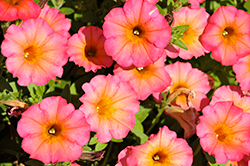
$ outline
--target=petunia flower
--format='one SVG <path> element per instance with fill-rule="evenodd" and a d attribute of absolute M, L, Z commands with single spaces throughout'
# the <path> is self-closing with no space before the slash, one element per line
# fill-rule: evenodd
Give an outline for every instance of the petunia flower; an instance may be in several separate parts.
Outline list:
<path fill-rule="evenodd" d="M 140 100 L 145 100 L 150 94 L 164 91 L 170 84 L 171 83 L 171 79 L 168 73 L 167 72 L 164 68 L 166 55 L 163 55 L 160 59 L 153 64 L 149 65 L 145 67 L 137 67 L 133 66 L 125 68 L 121 66 L 117 65 L 115 66 L 114 73 L 116 75 L 122 80 L 129 83 L 134 89 L 137 92 L 139 101 Z"/>
<path fill-rule="evenodd" d="M 32 0 L 0 0 L 0 21 L 13 21 L 18 19 L 25 20 L 32 18 L 36 18 L 39 16 L 41 9 L 39 5 L 37 4 Z"/>
<path fill-rule="evenodd" d="M 109 67 L 112 65 L 113 61 L 111 57 L 107 55 L 104 49 L 104 43 L 105 39 L 104 37 L 101 29 L 97 27 L 92 26 L 86 27 L 85 26 L 80 28 L 77 34 L 75 34 L 69 39 L 67 52 L 70 57 L 70 61 L 72 61 L 76 64 L 80 66 L 84 67 L 86 72 L 92 71 L 95 72 L 103 67 Z"/>
<path fill-rule="evenodd" d="M 210 18 L 208 24 L 205 29 L 204 33 L 201 37 L 201 41 L 205 49 L 212 51 L 212 55 L 215 60 L 219 61 L 223 65 L 232 65 L 237 62 L 239 58 L 244 57 L 250 54 L 250 49 L 249 45 L 250 41 L 250 24 L 249 20 L 250 18 L 250 14 L 242 10 L 238 10 L 235 6 L 221 6 Z"/>
<path fill-rule="evenodd" d="M 109 55 L 121 66 L 126 67 L 133 65 L 137 67 L 144 67 L 149 65 L 155 62 L 163 55 L 164 49 L 170 41 L 171 29 L 168 24 L 163 15 L 159 14 L 157 7 L 151 2 L 146 1 L 142 0 L 129 0 L 124 4 L 123 8 L 114 8 L 105 16 L 105 20 L 103 26 L 103 32 L 106 39 L 104 46 L 107 53 Z"/>
<path fill-rule="evenodd" d="M 156 166 L 160 165 L 186 166 L 191 166 L 193 159 L 192 150 L 184 139 L 178 138 L 175 132 L 169 130 L 167 126 L 163 126 L 162 128 L 159 128 L 159 132 L 156 134 L 152 134 L 149 138 L 144 144 L 136 146 L 129 146 L 120 152 L 118 156 L 118 164 L 115 166 Z"/>
<path fill-rule="evenodd" d="M 192 9 L 188 7 L 182 7 L 179 11 L 175 12 L 176 11 L 173 12 L 174 20 L 171 26 L 174 27 L 182 25 L 189 25 L 188 29 L 182 34 L 185 35 L 179 39 L 187 46 L 188 50 L 185 50 L 177 46 L 173 45 L 168 45 L 166 48 L 167 55 L 172 58 L 176 58 L 178 56 L 182 58 L 183 59 L 190 59 L 193 57 L 197 58 L 201 56 L 206 52 L 208 52 L 208 51 L 204 49 L 199 39 L 203 32 L 207 24 L 207 20 L 209 16 L 209 15 L 205 10 L 205 8 L 200 8 Z"/>
<path fill-rule="evenodd" d="M 80 157 L 82 153 L 82 146 L 86 144 L 89 140 L 90 136 L 90 127 L 85 118 L 84 114 L 80 111 L 75 109 L 72 104 L 67 104 L 67 101 L 61 97 L 49 97 L 42 100 L 40 104 L 36 104 L 29 107 L 23 114 L 17 125 L 17 131 L 19 135 L 23 138 L 22 145 L 23 150 L 29 154 L 31 158 L 39 160 L 46 164 L 53 163 L 72 161 L 72 162 Z"/>
<path fill-rule="evenodd" d="M 96 132 L 97 141 L 102 142 L 109 142 L 112 137 L 116 139 L 121 139 L 126 137 L 128 133 L 132 129 L 135 124 L 135 115 L 139 110 L 139 103 L 136 92 L 134 90 L 128 83 L 120 81 L 120 79 L 116 76 L 109 75 L 107 76 L 102 75 L 98 75 L 91 79 L 90 83 L 85 83 L 82 87 L 85 93 L 79 100 L 83 103 L 79 109 L 84 112 L 87 121 L 91 127 L 91 131 Z"/>
<path fill-rule="evenodd" d="M 244 156 L 249 154 L 250 150 L 250 127 L 249 123 L 250 115 L 249 113 L 243 113 L 242 109 L 234 105 L 232 101 L 223 101 L 215 103 L 212 107 L 211 105 L 206 106 L 203 110 L 203 114 L 200 118 L 200 122 L 197 126 L 197 134 L 200 138 L 200 143 L 204 151 L 208 152 L 209 155 L 214 155 L 217 163 L 222 164 L 227 162 L 227 160 L 236 161 L 241 160 Z"/>
<path fill-rule="evenodd" d="M 209 82 L 208 80 L 208 76 L 201 71 L 192 67 L 190 63 L 185 63 L 177 61 L 177 62 L 165 66 L 165 69 L 169 74 L 171 78 L 172 79 L 171 84 L 165 91 L 165 92 L 170 91 L 170 95 L 177 92 L 176 99 L 170 104 L 180 107 L 185 110 L 187 110 L 191 107 L 195 108 L 198 111 L 203 108 L 207 103 L 208 105 L 208 99 L 206 95 L 210 90 Z M 158 102 L 161 98 L 159 93 L 154 93 L 153 95 Z"/>
<path fill-rule="evenodd" d="M 55 76 L 61 77 L 63 73 L 63 69 L 62 66 L 65 65 L 68 60 L 68 56 L 66 50 L 67 39 L 61 35 L 53 32 L 55 31 L 50 27 L 46 21 L 41 18 L 35 19 L 30 19 L 24 22 L 21 27 L 15 25 L 11 25 L 7 30 L 7 32 L 4 36 L 5 38 L 1 46 L 1 53 L 7 58 L 6 62 L 6 66 L 8 71 L 13 74 L 13 77 L 19 77 L 18 84 L 22 86 L 27 86 L 32 82 L 37 85 L 44 85 L 48 83 L 48 81 L 55 78 Z"/>
<path fill-rule="evenodd" d="M 200 8 L 200 3 L 204 2 L 206 0 L 188 0 L 188 4 L 189 2 L 191 4 L 191 8 L 194 9 Z"/>
<path fill-rule="evenodd" d="M 65 15 L 61 13 L 59 9 L 51 8 L 46 4 L 45 5 L 43 9 L 42 9 L 40 14 L 39 17 L 43 18 L 49 25 L 52 29 L 53 28 L 55 32 L 61 34 L 67 38 L 71 37 L 70 36 L 69 32 L 68 32 L 71 26 L 71 23 L 69 19 L 64 17 L 66 16 Z"/>
<path fill-rule="evenodd" d="M 247 112 L 250 113 L 250 104 L 249 106 L 250 100 L 250 96 L 244 95 L 242 91 L 240 86 L 231 85 L 225 86 L 225 85 L 220 87 L 215 90 L 214 95 L 211 100 L 210 105 L 214 105 L 216 102 L 223 101 L 233 101 L 235 106 L 239 107 L 239 108 L 243 109 L 243 112 Z"/>
<path fill-rule="evenodd" d="M 236 75 L 235 78 L 236 76 L 236 81 L 239 82 L 242 89 L 242 90 L 246 91 L 250 90 L 249 81 L 250 83 L 250 55 L 247 56 L 242 58 L 240 58 L 233 66 L 233 71 L 234 71 Z"/>

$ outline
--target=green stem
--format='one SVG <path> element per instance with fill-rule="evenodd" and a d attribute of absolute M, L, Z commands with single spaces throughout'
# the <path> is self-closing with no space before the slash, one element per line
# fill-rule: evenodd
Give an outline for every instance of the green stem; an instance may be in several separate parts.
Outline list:
<path fill-rule="evenodd" d="M 201 149 L 201 146 L 200 143 L 193 154 L 193 158 L 194 157 L 198 154 Z"/>
<path fill-rule="evenodd" d="M 158 113 L 154 122 L 147 131 L 146 134 L 146 135 L 150 135 L 149 134 L 156 124 L 159 122 L 160 118 L 160 117 L 164 111 L 164 107 L 160 108 L 158 109 L 160 109 Z"/>
<path fill-rule="evenodd" d="M 110 141 L 109 147 L 103 162 L 102 165 L 102 166 L 106 166 L 107 164 L 108 159 L 112 149 L 113 143 L 114 142 Z"/>

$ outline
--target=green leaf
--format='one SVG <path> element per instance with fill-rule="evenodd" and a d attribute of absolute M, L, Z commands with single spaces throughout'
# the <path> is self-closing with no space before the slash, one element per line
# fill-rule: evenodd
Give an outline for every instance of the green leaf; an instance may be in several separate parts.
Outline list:
<path fill-rule="evenodd" d="M 137 119 L 141 122 L 142 122 L 148 117 L 149 113 L 150 112 L 152 108 L 146 108 L 140 105 L 139 108 L 139 112 L 135 115 Z"/>
<path fill-rule="evenodd" d="M 226 166 L 226 164 L 230 161 L 225 162 L 227 163 L 221 164 L 216 163 L 215 159 L 213 155 L 209 155 L 206 151 L 205 153 L 205 156 L 208 161 L 210 165 L 211 166 Z"/>
<path fill-rule="evenodd" d="M 164 16 L 167 14 L 164 9 L 160 8 L 162 7 L 157 4 L 155 4 L 158 9 L 160 14 Z"/>
<path fill-rule="evenodd" d="M 67 7 L 62 7 L 60 10 L 62 14 L 69 15 L 73 13 L 74 13 L 74 9 Z"/>
<path fill-rule="evenodd" d="M 13 166 L 13 163 L 0 163 L 0 166 Z"/>
<path fill-rule="evenodd" d="M 0 76 L 0 92 L 1 92 L 5 89 L 10 90 L 8 91 L 13 91 L 13 90 L 8 82 L 6 81 L 4 77 Z"/>
<path fill-rule="evenodd" d="M 143 126 L 140 121 L 136 118 L 136 124 L 133 128 L 138 130 L 142 132 L 143 134 L 144 130 Z"/>
<path fill-rule="evenodd" d="M 112 138 L 111 141 L 114 142 L 120 143 L 123 142 L 123 139 L 116 139 Z"/>
<path fill-rule="evenodd" d="M 249 13 L 250 11 L 250 1 L 249 0 L 245 2 L 244 6 L 245 10 L 246 8 Z"/>
<path fill-rule="evenodd" d="M 65 2 L 64 0 L 51 0 L 51 1 L 53 4 L 55 8 L 59 9 Z"/>
<path fill-rule="evenodd" d="M 97 139 L 98 138 L 94 136 L 94 137 L 91 138 L 88 144 L 89 145 L 93 145 L 98 143 Z"/>
<path fill-rule="evenodd" d="M 31 83 L 27 86 L 27 87 L 31 95 L 32 94 L 36 94 L 37 86 L 35 84 Z"/>
<path fill-rule="evenodd" d="M 135 128 L 133 128 L 131 132 L 135 134 L 136 136 L 140 138 L 140 144 L 142 144 L 146 142 L 148 140 L 148 136 L 139 130 Z"/>
<path fill-rule="evenodd" d="M 41 161 L 33 159 L 31 159 L 27 161 L 26 160 L 25 164 L 35 166 L 44 166 L 44 165 Z"/>
<path fill-rule="evenodd" d="M 177 34 L 182 34 L 183 33 L 188 29 L 189 25 L 181 25 L 179 26 L 173 27 L 171 30 L 172 33 Z"/>
<path fill-rule="evenodd" d="M 174 41 L 173 44 L 185 50 L 189 50 L 188 49 L 184 43 L 179 39 L 178 39 Z"/>
<path fill-rule="evenodd" d="M 67 100 L 69 102 L 71 102 L 71 99 L 70 88 L 69 84 L 66 84 L 60 96 Z"/>
<path fill-rule="evenodd" d="M 108 144 L 106 143 L 102 143 L 98 142 L 95 147 L 95 151 L 100 151 L 106 148 Z"/>

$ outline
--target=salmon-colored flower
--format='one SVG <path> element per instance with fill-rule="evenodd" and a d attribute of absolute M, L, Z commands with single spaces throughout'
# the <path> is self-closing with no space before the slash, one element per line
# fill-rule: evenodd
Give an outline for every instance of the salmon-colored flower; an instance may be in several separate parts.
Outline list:
<path fill-rule="evenodd" d="M 137 67 L 133 66 L 125 68 L 118 65 L 115 66 L 114 73 L 116 75 L 122 80 L 128 82 L 134 89 L 137 92 L 139 101 L 140 100 L 145 100 L 150 94 L 163 91 L 169 86 L 171 82 L 171 78 L 167 72 L 164 68 L 165 64 L 165 60 L 166 56 L 164 54 L 158 61 L 153 64 L 149 65 L 145 67 Z"/>
<path fill-rule="evenodd" d="M 135 115 L 139 110 L 139 103 L 136 92 L 134 90 L 128 83 L 120 81 L 120 79 L 116 76 L 109 75 L 107 76 L 102 75 L 98 75 L 91 79 L 90 83 L 85 83 L 82 87 L 85 93 L 80 99 L 83 104 L 79 109 L 84 112 L 87 120 L 91 127 L 91 130 L 96 132 L 97 141 L 102 142 L 109 142 L 112 137 L 116 139 L 121 139 L 126 137 L 128 133 L 132 129 L 135 124 Z"/>
<path fill-rule="evenodd" d="M 250 55 L 247 56 L 242 58 L 240 58 L 233 66 L 233 71 L 234 71 L 236 75 L 235 78 L 236 76 L 236 81 L 239 82 L 242 89 L 242 90 L 246 91 L 250 90 L 250 83 L 249 85 L 250 79 Z"/>
<path fill-rule="evenodd" d="M 65 15 L 61 13 L 60 14 L 60 10 L 55 8 L 50 8 L 46 3 L 43 9 L 42 9 L 40 14 L 39 17 L 43 18 L 49 25 L 50 27 L 54 29 L 55 32 L 61 34 L 67 38 L 71 37 L 70 36 L 69 32 L 68 32 L 71 26 L 71 23 L 69 19 L 64 17 L 66 16 Z"/>
<path fill-rule="evenodd" d="M 243 109 L 243 112 L 247 112 L 250 113 L 250 104 L 249 106 L 250 100 L 250 96 L 244 95 L 242 91 L 240 86 L 230 85 L 226 86 L 222 86 L 215 90 L 214 95 L 211 100 L 210 105 L 214 105 L 216 102 L 221 101 L 233 101 L 235 106 L 239 107 L 239 108 Z"/>
<path fill-rule="evenodd" d="M 187 1 L 191 4 L 191 8 L 196 9 L 196 8 L 200 8 L 200 3 L 204 2 L 206 0 L 189 0 Z"/>
<path fill-rule="evenodd" d="M 86 144 L 89 140 L 90 136 L 90 125 L 86 122 L 84 114 L 80 111 L 75 109 L 72 104 L 67 104 L 66 100 L 60 97 L 49 97 L 42 100 L 40 104 L 36 104 L 31 106 L 23 113 L 21 118 L 17 126 L 17 131 L 19 135 L 23 138 L 22 145 L 23 150 L 30 154 L 30 158 L 36 159 L 41 161 L 45 163 L 45 164 L 61 162 L 73 161 L 77 159 L 81 156 L 82 152 L 82 146 Z"/>
<path fill-rule="evenodd" d="M 97 27 L 92 26 L 86 27 L 84 26 L 79 29 L 78 34 L 75 34 L 69 39 L 67 53 L 68 53 L 70 57 L 70 61 L 72 61 L 76 64 L 80 66 L 84 67 L 86 72 L 92 71 L 95 72 L 103 67 L 109 67 L 112 65 L 113 61 L 111 57 L 107 55 L 104 49 L 104 43 L 105 39 L 104 37 L 101 29 Z"/>
<path fill-rule="evenodd" d="M 250 45 L 249 47 L 250 39 L 250 14 L 242 10 L 238 10 L 235 6 L 222 6 L 210 17 L 209 22 L 205 29 L 204 33 L 201 37 L 201 41 L 205 49 L 212 51 L 212 55 L 214 59 L 222 63 L 222 65 L 232 65 L 237 62 L 239 58 L 246 56 L 250 54 Z"/>
<path fill-rule="evenodd" d="M 188 29 L 182 34 L 185 35 L 179 39 L 187 46 L 188 50 L 185 50 L 177 46 L 173 45 L 169 45 L 166 47 L 167 55 L 172 58 L 176 58 L 178 56 L 182 58 L 183 59 L 190 59 L 193 57 L 197 58 L 198 57 L 202 56 L 206 52 L 208 52 L 203 47 L 199 39 L 203 32 L 207 24 L 207 20 L 209 16 L 209 15 L 205 10 L 205 8 L 202 8 L 192 9 L 188 7 L 182 7 L 179 11 L 175 12 L 173 12 L 174 20 L 171 26 L 174 27 L 182 25 L 189 25 Z"/>
<path fill-rule="evenodd" d="M 174 92 L 179 94 L 175 97 L 178 97 L 170 104 L 181 107 L 182 109 L 187 110 L 191 107 L 195 108 L 198 111 L 208 104 L 208 99 L 206 95 L 210 90 L 209 82 L 208 80 L 208 76 L 201 71 L 192 67 L 190 63 L 185 63 L 177 61 L 176 63 L 170 64 L 165 66 L 165 69 L 169 74 L 171 78 L 172 79 L 171 84 L 165 91 L 165 92 L 170 91 L 170 95 L 174 93 Z M 159 101 L 160 97 L 160 93 L 157 93 L 153 94 L 156 100 Z"/>
<path fill-rule="evenodd" d="M 200 122 L 197 126 L 197 134 L 200 138 L 200 143 L 204 151 L 208 152 L 209 155 L 214 155 L 217 163 L 223 164 L 227 162 L 227 160 L 236 161 L 241 160 L 244 156 L 249 154 L 250 150 L 250 123 L 249 125 L 250 113 L 243 113 L 242 109 L 234 105 L 232 101 L 224 101 L 222 102 L 216 102 L 213 106 L 209 105 L 203 109 L 203 114 L 200 118 Z"/>
<path fill-rule="evenodd" d="M 144 144 L 133 147 L 134 146 L 129 146 L 120 152 L 118 156 L 118 161 L 119 163 L 115 166 L 171 166 L 191 166 L 193 159 L 192 150 L 184 139 L 178 138 L 175 132 L 169 130 L 167 126 L 163 126 L 162 128 L 159 128 L 159 132 L 156 134 L 152 134 L 149 138 Z"/>
<path fill-rule="evenodd" d="M 63 69 L 62 66 L 65 65 L 68 60 L 68 56 L 66 52 L 67 39 L 61 35 L 53 32 L 55 31 L 50 27 L 46 21 L 41 18 L 35 19 L 30 19 L 24 22 L 21 27 L 15 25 L 11 25 L 7 30 L 7 32 L 4 36 L 5 38 L 1 46 L 1 52 L 6 58 L 7 56 L 6 65 L 8 71 L 13 74 L 13 77 L 19 77 L 18 84 L 22 86 L 27 86 L 32 82 L 37 85 L 45 85 L 50 80 L 55 78 L 55 76 L 61 77 L 63 73 Z"/>
<path fill-rule="evenodd" d="M 0 0 L 0 21 L 13 21 L 18 19 L 25 20 L 32 18 L 37 18 L 40 13 L 41 9 L 39 5 L 37 4 L 32 0 Z"/>
<path fill-rule="evenodd" d="M 105 17 L 105 21 L 103 25 L 103 32 L 106 39 L 104 46 L 106 51 L 108 55 L 111 55 L 114 60 L 120 65 L 124 67 L 128 67 L 134 65 L 137 67 L 144 67 L 149 65 L 155 62 L 163 55 L 164 49 L 170 41 L 171 29 L 168 24 L 163 15 L 159 14 L 159 12 L 156 6 L 150 2 L 142 0 L 129 0 L 124 4 L 123 8 L 115 8 L 110 11 Z"/>

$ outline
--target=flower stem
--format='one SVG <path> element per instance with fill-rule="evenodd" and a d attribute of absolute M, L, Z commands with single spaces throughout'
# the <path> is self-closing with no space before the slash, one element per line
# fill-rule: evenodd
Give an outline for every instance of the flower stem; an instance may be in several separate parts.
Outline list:
<path fill-rule="evenodd" d="M 106 166 L 107 164 L 106 165 L 107 162 L 112 149 L 113 143 L 114 142 L 110 141 L 109 147 L 103 162 L 102 165 L 102 166 Z"/>

